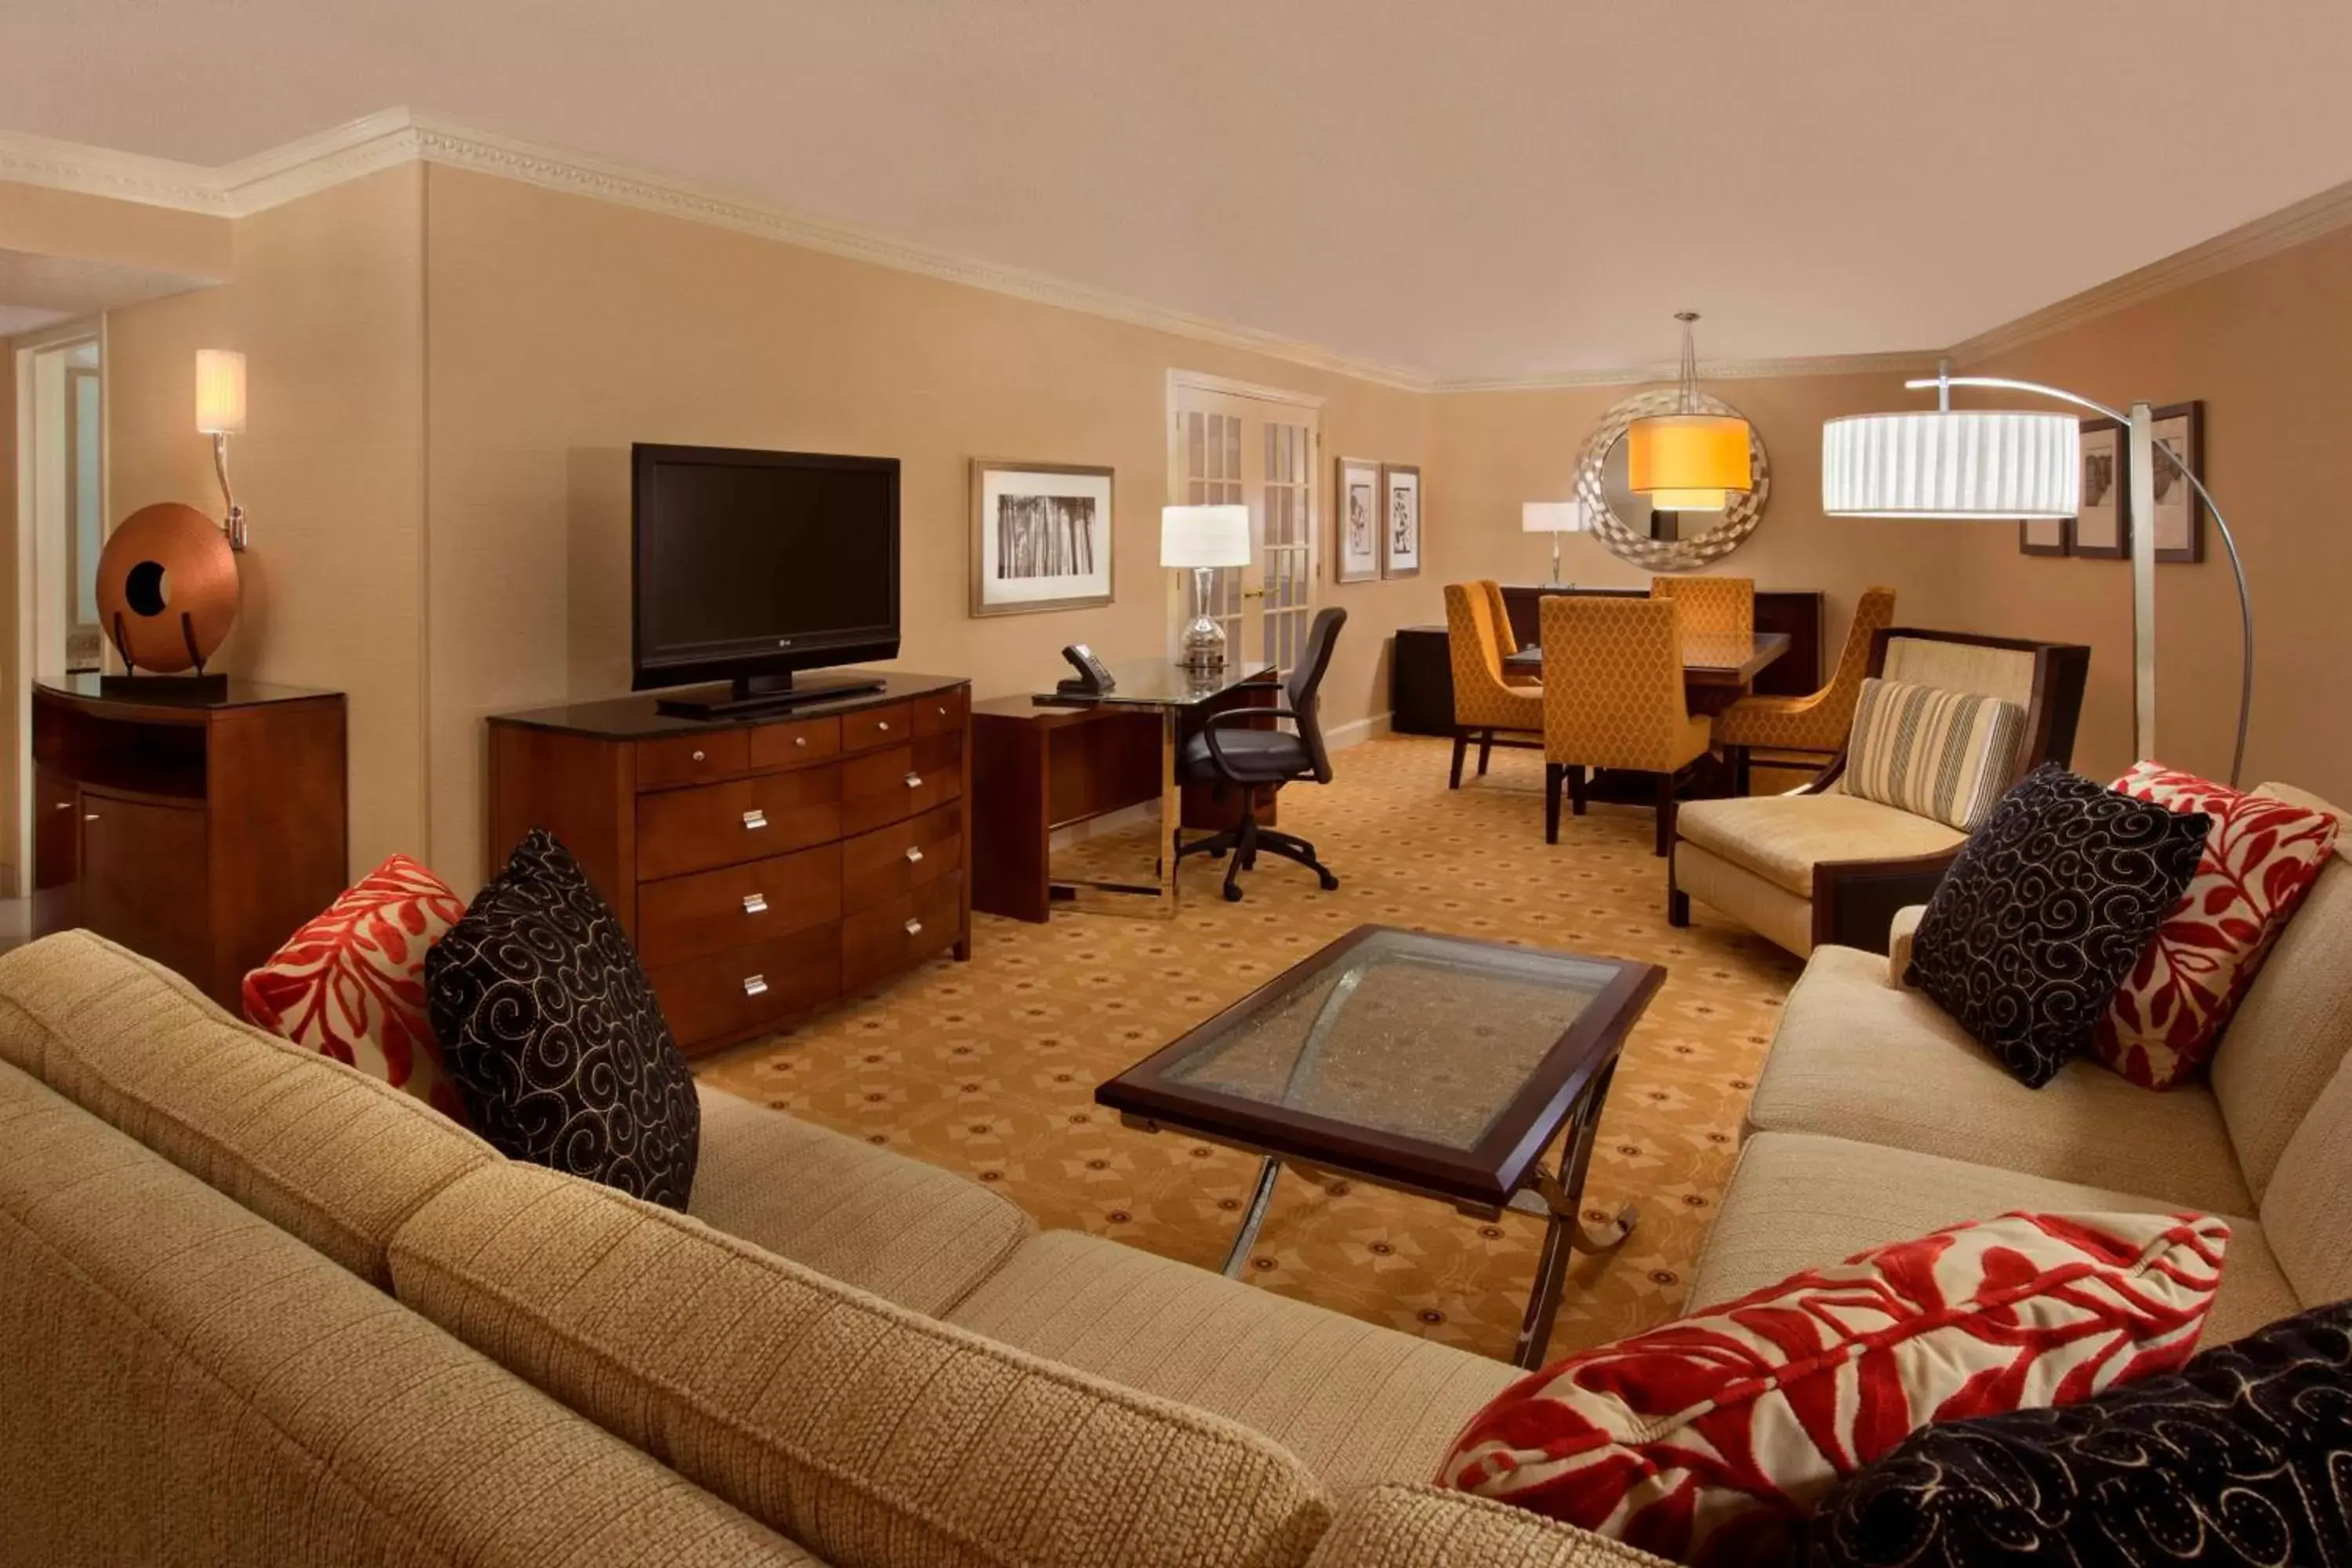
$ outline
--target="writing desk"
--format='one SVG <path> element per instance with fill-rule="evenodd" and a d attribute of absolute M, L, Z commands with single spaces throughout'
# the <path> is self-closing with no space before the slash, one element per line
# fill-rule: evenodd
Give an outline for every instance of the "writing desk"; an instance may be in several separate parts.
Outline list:
<path fill-rule="evenodd" d="M 1179 823 L 1198 828 L 1215 828 L 1238 813 L 1238 802 L 1214 803 L 1207 788 L 1181 786 L 1177 772 L 1181 747 L 1212 714 L 1237 707 L 1276 705 L 1280 693 L 1271 663 L 1232 661 L 1216 673 L 1192 672 L 1165 658 L 1113 665 L 1114 689 L 1097 698 L 1048 692 L 989 700 L 973 706 L 973 902 L 984 911 L 1035 921 L 1045 921 L 1056 900 L 1129 913 L 1172 917 L 1177 899 L 1172 838 Z M 1051 845 L 1055 832 L 1157 800 L 1159 806 L 1158 848 L 1151 875 L 1123 879 L 1055 876 Z"/>

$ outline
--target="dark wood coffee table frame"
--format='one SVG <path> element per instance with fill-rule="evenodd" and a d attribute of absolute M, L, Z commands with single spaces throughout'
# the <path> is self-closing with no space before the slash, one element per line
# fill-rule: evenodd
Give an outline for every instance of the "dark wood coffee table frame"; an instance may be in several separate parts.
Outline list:
<path fill-rule="evenodd" d="M 1548 1228 L 1514 1360 L 1522 1366 L 1539 1365 L 1554 1323 L 1571 1251 L 1600 1252 L 1621 1245 L 1639 1218 L 1630 1202 L 1606 1226 L 1590 1229 L 1580 1216 L 1583 1190 L 1601 1112 L 1624 1040 L 1665 977 L 1658 965 L 1580 954 L 1561 954 L 1617 971 L 1555 1042 L 1474 1148 L 1458 1149 L 1182 1082 L 1169 1075 L 1196 1049 L 1282 1000 L 1382 931 L 1471 948 L 1541 955 L 1547 950 L 1379 926 L 1351 931 L 1097 1089 L 1096 1100 L 1143 1131 L 1170 1128 L 1264 1157 L 1256 1186 L 1226 1262 L 1225 1273 L 1238 1276 L 1255 1243 L 1283 1162 L 1334 1171 L 1450 1204 L 1465 1214 L 1491 1221 L 1507 1207 L 1544 1215 Z M 1556 1140 L 1561 1146 L 1555 1165 L 1541 1157 Z"/>

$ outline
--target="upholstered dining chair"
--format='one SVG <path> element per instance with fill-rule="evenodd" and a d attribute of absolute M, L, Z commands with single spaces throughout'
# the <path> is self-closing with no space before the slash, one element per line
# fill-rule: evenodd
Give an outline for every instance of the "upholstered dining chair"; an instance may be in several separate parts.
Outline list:
<path fill-rule="evenodd" d="M 1453 679 L 1454 733 L 1448 787 L 1459 789 L 1466 748 L 1474 735 L 1479 742 L 1477 773 L 1485 776 L 1493 746 L 1539 749 L 1545 722 L 1541 687 L 1513 686 L 1504 679 L 1493 607 L 1481 583 L 1446 584 L 1449 655 Z M 1526 738 L 1497 739 L 1498 734 Z"/>
<path fill-rule="evenodd" d="M 1561 785 L 1569 784 L 1574 815 L 1586 814 L 1587 769 L 1622 769 L 1657 775 L 1656 854 L 1665 856 L 1673 840 L 1678 789 L 1691 765 L 1710 751 L 1710 721 L 1687 712 L 1679 605 L 1673 600 L 1555 595 L 1541 600 L 1546 768 L 1546 842 L 1557 844 Z"/>
<path fill-rule="evenodd" d="M 1805 754 L 1825 763 L 1844 747 L 1868 665 L 1874 633 L 1892 624 L 1896 595 L 1893 588 L 1874 585 L 1862 593 L 1837 668 L 1826 687 L 1805 696 L 1745 696 L 1716 715 L 1715 740 L 1733 766 L 1735 795 L 1749 794 L 1750 754 L 1756 750 Z"/>
<path fill-rule="evenodd" d="M 1753 579 L 1711 576 L 1659 576 L 1651 580 L 1651 595 L 1655 598 L 1674 600 L 1684 606 L 1683 630 L 1685 636 L 1753 636 L 1755 621 L 1755 586 Z"/>
<path fill-rule="evenodd" d="M 1496 629 L 1498 655 L 1506 661 L 1520 648 L 1511 625 L 1507 605 L 1499 584 L 1492 579 L 1480 582 L 1488 600 L 1491 617 Z M 1540 690 L 1540 678 L 1513 670 L 1507 662 L 1501 666 L 1505 683 L 1516 689 L 1526 688 Z"/>

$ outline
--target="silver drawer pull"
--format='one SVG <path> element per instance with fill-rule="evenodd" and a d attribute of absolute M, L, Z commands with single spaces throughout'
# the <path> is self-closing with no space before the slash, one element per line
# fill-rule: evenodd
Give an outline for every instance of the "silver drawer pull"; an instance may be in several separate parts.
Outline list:
<path fill-rule="evenodd" d="M 768 904 L 763 894 L 758 891 L 743 895 L 741 901 L 744 912 L 748 915 L 753 915 L 767 911 Z"/>
<path fill-rule="evenodd" d="M 905 850 L 905 858 L 910 863 L 919 863 L 926 858 L 920 847 L 910 846 Z"/>
<path fill-rule="evenodd" d="M 100 820 L 100 814 L 94 813 L 85 813 L 82 819 L 86 822 L 95 822 Z"/>
<path fill-rule="evenodd" d="M 877 721 L 877 727 L 878 732 L 887 732 L 891 729 L 888 721 Z"/>
<path fill-rule="evenodd" d="M 904 929 L 910 937 L 919 935 L 923 929 L 920 920 L 909 918 L 905 923 Z"/>
<path fill-rule="evenodd" d="M 909 772 L 905 778 L 906 786 L 912 789 L 920 787 L 923 782 L 920 773 L 914 772 Z"/>
<path fill-rule="evenodd" d="M 706 761 L 706 754 L 704 751 L 698 749 L 691 753 L 691 760 L 697 763 Z"/>
<path fill-rule="evenodd" d="M 949 710 L 943 706 L 940 706 L 935 710 L 940 716 L 947 716 Z"/>
<path fill-rule="evenodd" d="M 768 825 L 763 809 L 755 808 L 742 813 L 742 823 L 745 830 L 756 830 L 765 828 Z"/>
<path fill-rule="evenodd" d="M 758 996 L 763 994 L 769 990 L 769 986 L 762 974 L 754 974 L 745 978 L 742 984 L 745 994 L 749 996 Z"/>
<path fill-rule="evenodd" d="M 796 748 L 805 748 L 808 743 L 807 738 L 803 736 L 794 736 L 794 744 Z"/>
<path fill-rule="evenodd" d="M 59 801 L 52 804 L 55 810 L 68 811 L 73 808 L 73 803 L 68 801 Z"/>

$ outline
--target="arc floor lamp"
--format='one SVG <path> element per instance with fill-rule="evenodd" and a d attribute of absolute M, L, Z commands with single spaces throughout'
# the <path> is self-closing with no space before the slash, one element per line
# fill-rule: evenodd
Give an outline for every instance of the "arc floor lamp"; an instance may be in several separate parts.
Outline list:
<path fill-rule="evenodd" d="M 2012 521 L 2021 519 L 2073 519 L 2080 510 L 2080 420 L 2074 415 L 2037 411 L 1954 410 L 1949 395 L 1955 387 L 2020 393 L 2061 401 L 2129 428 L 2128 505 L 2134 634 L 2135 756 L 2147 760 L 2155 750 L 2156 710 L 2154 462 L 2161 452 L 2204 502 L 2214 520 L 2233 572 L 2242 619 L 2242 685 L 2230 784 L 2237 787 L 2242 769 L 2252 689 L 2254 634 L 2248 586 L 2237 542 L 2217 503 L 2183 455 L 2155 437 L 2152 405 L 2136 401 L 2127 414 L 2071 391 L 2009 377 L 1952 376 L 1945 364 L 1936 377 L 1907 381 L 1906 389 L 1937 391 L 1937 409 L 1860 416 L 1826 421 L 1823 431 L 1823 510 L 1828 515 Z"/>

